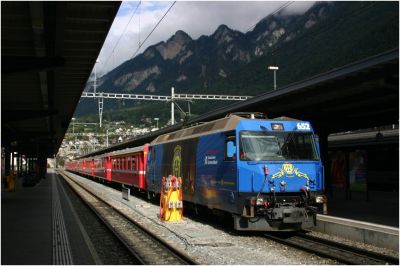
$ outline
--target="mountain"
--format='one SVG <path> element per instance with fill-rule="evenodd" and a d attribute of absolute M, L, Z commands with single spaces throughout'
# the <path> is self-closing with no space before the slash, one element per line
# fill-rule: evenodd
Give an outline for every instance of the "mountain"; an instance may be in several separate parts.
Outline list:
<path fill-rule="evenodd" d="M 251 31 L 243 33 L 231 29 L 225 25 L 219 26 L 213 34 L 193 40 L 186 32 L 178 31 L 166 41 L 150 46 L 141 54 L 125 62 L 105 75 L 98 79 L 98 91 L 122 93 L 136 93 L 169 95 L 171 86 L 178 93 L 227 94 L 236 95 L 255 95 L 272 89 L 272 73 L 267 70 L 267 65 L 278 65 L 280 69 L 277 73 L 278 87 L 300 80 L 389 49 L 398 48 L 398 2 L 318 2 L 305 13 L 301 15 L 285 15 L 283 12 L 261 19 Z M 94 99 L 81 99 L 81 104 L 77 107 L 76 115 L 98 112 Z M 192 111 L 199 114 L 224 103 L 210 103 L 202 102 L 192 107 Z M 132 105 L 133 103 L 106 100 L 104 110 L 110 110 Z M 157 108 L 150 108 L 150 112 L 144 115 L 151 117 L 157 117 L 152 112 L 161 111 Z M 168 105 L 162 105 L 163 110 L 168 110 Z"/>

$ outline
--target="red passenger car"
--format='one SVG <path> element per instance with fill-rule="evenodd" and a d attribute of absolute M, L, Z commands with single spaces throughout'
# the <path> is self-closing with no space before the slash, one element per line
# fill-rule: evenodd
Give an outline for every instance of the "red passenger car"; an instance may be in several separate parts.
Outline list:
<path fill-rule="evenodd" d="M 83 160 L 82 158 L 78 160 L 77 168 L 77 172 L 81 174 L 84 174 L 84 158 Z"/>
<path fill-rule="evenodd" d="M 145 145 L 138 147 L 123 150 L 107 154 L 106 165 L 109 157 L 109 161 L 111 172 L 111 177 L 112 181 L 134 187 L 140 190 L 146 190 L 146 182 L 145 175 L 147 156 L 148 148 L 148 144 Z"/>
<path fill-rule="evenodd" d="M 88 158 L 84 158 L 83 161 L 84 161 L 83 166 L 83 171 L 82 173 L 86 175 L 94 177 L 94 173 L 93 158 L 91 157 Z"/>
<path fill-rule="evenodd" d="M 66 162 L 65 160 L 64 167 L 65 169 L 72 172 L 76 172 L 77 170 L 78 162 L 76 161 L 71 161 L 67 160 Z"/>
<path fill-rule="evenodd" d="M 110 164 L 111 159 L 110 156 L 102 155 L 98 155 L 100 156 L 94 157 L 93 164 L 94 169 L 93 172 L 93 176 L 99 178 L 112 182 L 111 175 L 111 162 Z"/>

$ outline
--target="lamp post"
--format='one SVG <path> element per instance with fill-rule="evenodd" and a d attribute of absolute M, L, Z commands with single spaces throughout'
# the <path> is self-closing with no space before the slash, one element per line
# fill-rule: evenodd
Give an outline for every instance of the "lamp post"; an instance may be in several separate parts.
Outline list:
<path fill-rule="evenodd" d="M 158 128 L 158 124 L 159 118 L 154 118 L 154 120 L 155 120 L 157 124 L 156 125 L 157 130 Z"/>
<path fill-rule="evenodd" d="M 268 70 L 270 70 L 274 71 L 274 90 L 276 90 L 276 71 L 280 69 L 279 68 L 278 66 L 268 66 Z"/>
<path fill-rule="evenodd" d="M 74 134 L 74 122 L 76 118 L 73 117 L 72 119 L 73 131 L 73 136 Z"/>
<path fill-rule="evenodd" d="M 109 145 L 109 139 L 108 138 L 109 134 L 109 130 L 107 128 L 106 133 L 106 147 L 110 146 Z"/>
<path fill-rule="evenodd" d="M 77 118 L 72 117 L 73 132 L 74 139 L 74 143 L 75 153 L 77 149 L 76 146 L 76 137 L 74 132 L 74 128 L 75 120 Z"/>

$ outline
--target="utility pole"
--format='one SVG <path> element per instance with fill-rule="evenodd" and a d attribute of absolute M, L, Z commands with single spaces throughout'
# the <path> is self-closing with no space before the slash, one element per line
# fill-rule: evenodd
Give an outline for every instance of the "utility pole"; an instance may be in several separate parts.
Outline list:
<path fill-rule="evenodd" d="M 106 147 L 108 147 L 109 146 L 108 133 L 109 132 L 107 128 L 106 133 Z"/>
<path fill-rule="evenodd" d="M 102 93 L 98 99 L 98 103 L 99 119 L 99 126 L 101 129 L 102 125 L 102 121 L 103 105 L 103 100 Z M 96 95 L 97 85 L 97 63 L 101 62 L 97 59 L 94 68 L 94 76 L 95 74 L 94 83 L 94 92 Z"/>
<path fill-rule="evenodd" d="M 99 110 L 98 108 L 99 114 L 99 126 L 101 129 L 102 125 L 102 121 L 103 107 L 104 99 L 102 93 L 100 93 L 100 97 L 98 99 L 98 104 Z"/>
<path fill-rule="evenodd" d="M 72 119 L 73 131 L 74 141 L 75 153 L 77 149 L 76 146 L 76 137 L 74 131 L 75 119 L 77 119 L 73 117 Z"/>

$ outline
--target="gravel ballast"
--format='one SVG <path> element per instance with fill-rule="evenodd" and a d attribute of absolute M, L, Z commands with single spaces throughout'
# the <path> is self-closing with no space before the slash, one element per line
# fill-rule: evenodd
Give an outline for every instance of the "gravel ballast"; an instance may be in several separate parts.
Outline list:
<path fill-rule="evenodd" d="M 193 219 L 186 217 L 181 221 L 177 222 L 164 222 L 159 219 L 159 207 L 155 204 L 150 203 L 143 199 L 131 195 L 128 201 L 124 200 L 120 191 L 71 173 L 64 172 L 78 181 L 90 187 L 91 190 L 104 198 L 116 208 L 122 211 L 154 233 L 161 237 L 166 241 L 187 254 L 201 264 L 312 264 L 338 264 L 338 262 L 330 259 L 324 258 L 286 246 L 265 238 L 262 233 L 241 233 L 235 232 L 230 229 L 226 229 L 215 226 L 211 223 L 200 222 L 199 219 Z M 365 247 L 374 251 L 390 255 L 399 256 L 389 250 Z M 334 239 L 353 246 L 364 247 L 361 243 L 357 243 L 339 238 Z M 332 240 L 332 236 L 314 232 L 311 234 Z"/>

